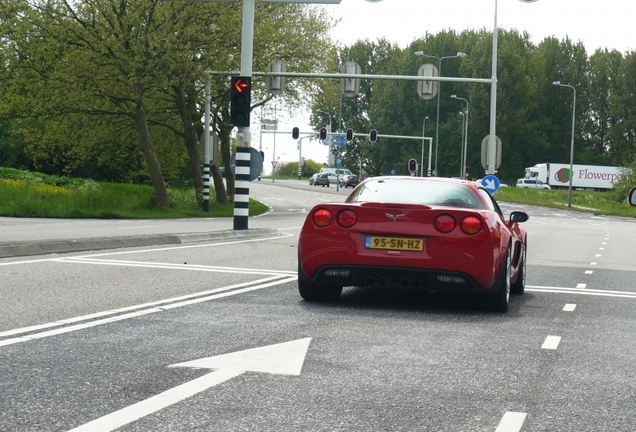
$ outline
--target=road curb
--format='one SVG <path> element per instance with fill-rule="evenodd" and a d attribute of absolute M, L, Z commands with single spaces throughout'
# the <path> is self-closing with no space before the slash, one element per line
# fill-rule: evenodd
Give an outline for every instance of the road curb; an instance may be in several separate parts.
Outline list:
<path fill-rule="evenodd" d="M 281 235 L 277 229 L 251 229 L 247 230 L 232 230 L 211 232 L 156 235 L 116 237 L 112 238 L 93 238 L 73 240 L 59 240 L 25 243 L 14 243 L 0 244 L 0 258 L 40 255 L 98 250 L 177 244 L 233 239 L 256 238 Z"/>

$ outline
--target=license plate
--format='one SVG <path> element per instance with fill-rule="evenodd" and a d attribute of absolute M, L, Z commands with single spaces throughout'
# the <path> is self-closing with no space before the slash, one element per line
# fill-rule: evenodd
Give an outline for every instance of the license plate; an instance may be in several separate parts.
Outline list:
<path fill-rule="evenodd" d="M 386 237 L 384 236 L 366 236 L 365 248 L 370 249 L 396 250 L 411 251 L 423 251 L 424 247 L 424 239 L 416 238 Z"/>

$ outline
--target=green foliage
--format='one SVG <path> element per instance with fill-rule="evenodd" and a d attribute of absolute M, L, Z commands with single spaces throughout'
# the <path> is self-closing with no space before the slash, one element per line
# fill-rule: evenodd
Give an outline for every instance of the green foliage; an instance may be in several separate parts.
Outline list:
<path fill-rule="evenodd" d="M 276 170 L 276 174 L 277 176 L 293 178 L 298 176 L 298 162 L 288 162 L 290 163 L 281 164 L 277 165 Z M 310 159 L 305 161 L 305 163 L 301 170 L 301 176 L 304 178 L 311 177 L 314 173 L 319 172 L 323 165 Z"/>
<path fill-rule="evenodd" d="M 213 202 L 215 191 L 211 190 L 210 212 L 202 211 L 191 188 L 167 188 L 171 204 L 169 208 L 158 210 L 155 205 L 152 187 L 144 185 L 105 183 L 101 183 L 88 179 L 60 177 L 34 172 L 30 172 L 0 167 L 0 216 L 25 217 L 94 218 L 168 218 L 191 217 L 229 217 L 233 215 L 233 204 L 221 204 Z M 249 200 L 250 215 L 256 215 L 267 211 L 267 207 L 257 201 Z"/>

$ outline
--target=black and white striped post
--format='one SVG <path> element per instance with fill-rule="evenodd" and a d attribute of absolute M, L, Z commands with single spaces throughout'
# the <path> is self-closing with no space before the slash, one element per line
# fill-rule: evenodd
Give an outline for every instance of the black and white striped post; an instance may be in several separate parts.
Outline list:
<path fill-rule="evenodd" d="M 250 142 L 250 132 L 249 127 L 242 127 L 237 135 L 237 145 L 235 157 L 235 183 L 234 206 L 234 230 L 244 230 L 248 229 L 249 208 L 249 191 L 251 158 L 251 154 L 249 146 Z"/>
<path fill-rule="evenodd" d="M 203 197 L 202 210 L 209 213 L 210 205 L 210 129 L 210 78 L 208 74 L 205 86 L 205 123 L 203 139 L 203 162 L 202 160 L 203 168 L 203 189 L 202 193 Z"/>

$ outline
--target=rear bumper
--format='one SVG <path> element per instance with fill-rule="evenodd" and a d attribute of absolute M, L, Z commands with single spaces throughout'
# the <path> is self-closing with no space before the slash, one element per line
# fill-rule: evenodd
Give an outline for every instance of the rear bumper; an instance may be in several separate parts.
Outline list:
<path fill-rule="evenodd" d="M 432 292 L 483 293 L 492 292 L 483 288 L 469 275 L 458 272 L 413 268 L 365 266 L 342 265 L 330 265 L 321 267 L 315 272 L 311 282 L 321 284 L 377 288 L 415 290 L 419 291 Z"/>

